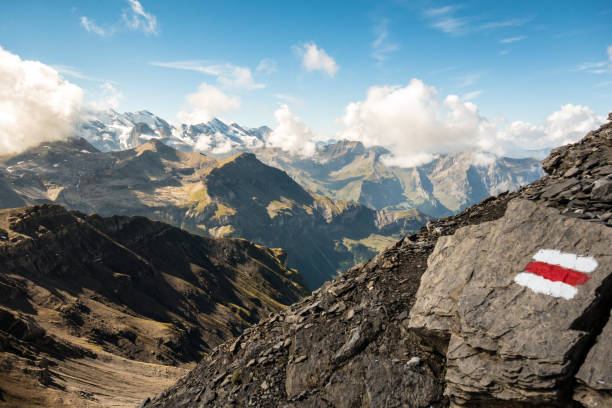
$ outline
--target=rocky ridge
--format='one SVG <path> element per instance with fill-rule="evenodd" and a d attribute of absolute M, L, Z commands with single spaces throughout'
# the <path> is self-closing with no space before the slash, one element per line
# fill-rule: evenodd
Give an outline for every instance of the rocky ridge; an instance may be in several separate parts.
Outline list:
<path fill-rule="evenodd" d="M 612 354 L 609 341 L 612 273 L 610 259 L 612 192 L 612 124 L 606 124 L 575 144 L 553 150 L 543 165 L 548 175 L 518 191 L 490 197 L 456 215 L 429 222 L 419 233 L 402 239 L 365 264 L 353 268 L 299 302 L 244 331 L 237 339 L 219 346 L 188 375 L 154 399 L 143 401 L 142 407 L 256 406 L 261 407 L 440 407 L 444 406 L 521 407 L 602 407 L 610 405 L 612 394 L 611 370 L 608 357 Z M 588 283 L 581 287 L 574 302 L 534 293 L 509 282 L 536 248 L 539 234 L 532 238 L 510 238 L 509 232 L 520 230 L 519 226 L 544 234 L 545 244 L 595 255 L 601 264 Z M 455 281 L 459 296 L 469 302 L 458 302 L 434 282 L 445 278 L 434 265 L 445 265 L 437 254 L 446 249 L 446 255 L 465 263 L 460 254 L 475 252 L 475 262 L 464 267 L 475 272 Z M 429 286 L 441 290 L 440 299 L 448 299 L 447 325 L 423 325 L 419 318 L 436 316 L 436 308 L 427 307 L 425 294 L 418 291 Z M 497 320 L 508 323 L 508 310 L 520 311 L 525 329 L 494 325 Z M 482 288 L 479 293 L 493 308 L 480 319 L 478 297 L 469 298 L 470 288 Z M 487 263 L 495 262 L 495 254 L 512 258 L 503 261 L 503 271 L 487 275 Z M 533 304 L 522 308 L 508 291 Z M 490 245 L 491 258 L 477 250 L 478 245 Z M 537 321 L 547 322 L 543 330 L 537 331 Z M 453 246 L 465 247 L 453 252 Z"/>
<path fill-rule="evenodd" d="M 416 209 L 432 217 L 439 217 L 454 214 L 486 197 L 505 191 L 513 191 L 544 176 L 539 161 L 533 158 L 518 159 L 498 156 L 486 152 L 474 151 L 441 155 L 430 162 L 419 166 L 405 168 L 386 165 L 385 158 L 390 152 L 380 147 L 366 147 L 359 142 L 342 140 L 335 143 L 318 147 L 312 157 L 299 157 L 278 149 L 265 148 L 254 150 L 258 158 L 267 164 L 284 170 L 299 183 L 313 191 L 333 198 L 354 201 L 378 210 Z"/>
<path fill-rule="evenodd" d="M 100 152 L 83 138 L 42 144 L 19 154 L 0 158 L 0 208 L 46 203 L 56 203 L 86 213 L 95 212 L 105 216 L 134 214 L 169 223 L 196 234 L 218 237 L 241 237 L 268 247 L 282 247 L 288 252 L 288 265 L 299 269 L 310 288 L 315 288 L 339 272 L 370 257 L 403 234 L 416 230 L 426 223 L 427 217 L 417 211 L 385 212 L 384 216 L 360 204 L 332 199 L 308 192 L 282 171 L 263 164 L 252 153 L 243 153 L 221 160 L 196 153 L 179 151 L 155 139 L 131 149 L 115 152 Z"/>

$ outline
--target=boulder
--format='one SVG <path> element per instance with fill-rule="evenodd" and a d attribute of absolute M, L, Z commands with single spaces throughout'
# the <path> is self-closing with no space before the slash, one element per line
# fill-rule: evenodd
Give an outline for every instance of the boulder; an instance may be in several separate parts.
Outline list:
<path fill-rule="evenodd" d="M 603 225 L 563 216 L 558 211 L 527 200 L 515 199 L 509 202 L 505 216 L 495 221 L 459 229 L 454 235 L 441 237 L 428 261 L 428 267 L 422 278 L 415 305 L 411 311 L 409 326 L 428 336 L 450 337 L 447 350 L 446 393 L 456 405 L 485 406 L 557 405 L 571 399 L 569 385 L 588 351 L 588 345 L 606 321 L 609 308 L 606 297 L 600 295 L 612 290 L 612 248 L 612 230 Z M 570 254 L 594 258 L 598 264 L 581 285 L 540 283 L 538 274 L 525 271 L 535 254 L 544 249 L 557 250 L 559 256 L 576 260 Z M 568 286 L 569 293 L 556 289 L 562 285 Z"/>

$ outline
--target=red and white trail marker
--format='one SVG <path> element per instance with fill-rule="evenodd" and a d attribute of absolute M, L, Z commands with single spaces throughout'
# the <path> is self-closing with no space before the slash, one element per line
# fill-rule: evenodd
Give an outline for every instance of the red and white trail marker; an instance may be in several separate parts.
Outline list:
<path fill-rule="evenodd" d="M 558 250 L 546 249 L 540 249 L 533 257 L 534 262 L 530 262 L 525 268 L 525 272 L 521 272 L 515 276 L 514 281 L 518 284 L 527 287 L 535 292 L 550 295 L 556 297 L 561 297 L 569 300 L 577 294 L 577 290 L 576 286 L 582 285 L 589 280 L 589 274 L 597 268 L 598 264 L 596 260 L 592 257 L 586 256 L 579 256 L 575 254 L 562 252 Z"/>

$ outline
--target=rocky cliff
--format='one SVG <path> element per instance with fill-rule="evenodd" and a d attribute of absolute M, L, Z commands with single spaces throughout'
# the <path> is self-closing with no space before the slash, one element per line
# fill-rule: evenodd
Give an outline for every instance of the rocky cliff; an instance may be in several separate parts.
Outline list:
<path fill-rule="evenodd" d="M 606 124 L 576 144 L 555 149 L 543 163 L 547 176 L 515 192 L 488 198 L 456 215 L 431 222 L 418 233 L 400 240 L 363 265 L 355 267 L 313 293 L 309 297 L 245 330 L 239 337 L 214 349 L 190 374 L 152 400 L 145 400 L 140 407 L 227 407 L 238 406 L 275 407 L 429 407 L 458 406 L 495 407 L 606 407 L 612 404 L 612 371 L 609 335 L 612 298 L 612 124 Z"/>
<path fill-rule="evenodd" d="M 113 400 L 113 406 L 129 406 L 137 401 L 138 395 L 148 388 L 163 388 L 216 345 L 238 334 L 264 316 L 294 302 L 308 293 L 298 272 L 285 267 L 286 253 L 258 246 L 246 240 L 207 238 L 190 234 L 170 225 L 140 217 L 103 217 L 67 211 L 61 206 L 47 204 L 0 211 L 0 402 L 2 406 L 107 406 Z"/>

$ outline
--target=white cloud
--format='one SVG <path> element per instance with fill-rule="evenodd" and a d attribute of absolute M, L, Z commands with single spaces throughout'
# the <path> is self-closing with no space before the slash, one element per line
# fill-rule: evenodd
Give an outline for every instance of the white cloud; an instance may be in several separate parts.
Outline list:
<path fill-rule="evenodd" d="M 219 64 L 196 60 L 188 60 L 184 61 L 164 62 L 151 62 L 150 64 L 156 66 L 175 69 L 196 71 L 208 75 L 215 76 L 219 84 L 227 87 L 251 90 L 264 88 L 265 84 L 256 83 L 249 68 L 245 67 L 235 66 L 229 63 L 223 63 Z"/>
<path fill-rule="evenodd" d="M 429 21 L 430 27 L 434 28 L 446 34 L 453 36 L 465 35 L 478 32 L 495 30 L 504 28 L 521 26 L 532 20 L 532 18 L 515 18 L 493 21 L 487 21 L 483 22 L 481 16 L 477 15 L 457 16 L 455 12 L 466 7 L 463 5 L 456 5 L 427 9 L 422 12 L 422 16 Z M 522 39 L 521 37 L 514 37 L 515 41 Z"/>
<path fill-rule="evenodd" d="M 516 42 L 524 40 L 528 37 L 526 36 L 519 36 L 515 37 L 511 37 L 502 39 L 499 41 L 501 44 L 507 44 Z"/>
<path fill-rule="evenodd" d="M 468 74 L 463 76 L 457 77 L 458 81 L 459 81 L 458 86 L 459 87 L 463 88 L 471 86 L 475 84 L 481 76 L 481 74 L 479 73 L 475 73 L 471 74 Z"/>
<path fill-rule="evenodd" d="M 83 95 L 83 90 L 77 86 L 63 79 L 56 70 L 40 62 L 24 60 L 0 47 L 0 154 L 18 152 L 46 141 L 63 139 L 71 135 L 78 117 Z"/>
<path fill-rule="evenodd" d="M 474 99 L 476 99 L 482 92 L 482 90 L 477 90 L 466 93 L 462 97 L 462 99 L 468 101 Z"/>
<path fill-rule="evenodd" d="M 452 13 L 457 10 L 461 8 L 462 7 L 458 5 L 455 5 L 451 6 L 446 6 L 438 8 L 431 8 L 424 11 L 424 14 L 429 17 L 435 17 L 447 15 Z"/>
<path fill-rule="evenodd" d="M 113 81 L 103 79 L 89 76 L 81 72 L 74 67 L 65 65 L 54 65 L 50 66 L 57 71 L 63 76 L 68 76 L 88 81 L 109 83 L 113 84 Z"/>
<path fill-rule="evenodd" d="M 397 44 L 389 43 L 387 40 L 389 34 L 388 31 L 388 20 L 383 18 L 379 23 L 375 25 L 374 30 L 376 37 L 372 44 L 372 57 L 376 60 L 379 65 L 383 63 L 388 57 L 388 54 L 397 50 L 398 50 Z"/>
<path fill-rule="evenodd" d="M 486 140 L 490 134 L 492 125 L 479 115 L 477 105 L 463 102 L 456 96 L 450 95 L 440 102 L 435 88 L 427 86 L 420 80 L 414 78 L 406 87 L 390 86 L 374 87 L 370 88 L 364 101 L 350 103 L 346 108 L 344 116 L 339 121 L 346 127 L 337 136 L 351 140 L 359 140 L 368 146 L 379 145 L 388 149 L 394 154 L 385 160 L 390 164 L 405 167 L 409 167 L 427 162 L 433 159 L 436 154 L 468 149 L 474 147 L 488 147 Z"/>
<path fill-rule="evenodd" d="M 129 4 L 130 8 L 123 11 L 122 18 L 127 27 L 132 30 L 140 30 L 147 34 L 159 34 L 159 29 L 156 17 L 151 14 L 146 12 L 138 0 L 127 0 Z"/>
<path fill-rule="evenodd" d="M 516 146 L 526 150 L 530 150 L 554 147 L 578 141 L 588 132 L 598 127 L 604 122 L 604 118 L 595 114 L 589 107 L 580 105 L 566 104 L 561 106 L 560 110 L 554 112 L 547 117 L 543 124 L 537 125 L 520 121 L 516 121 L 512 123 L 507 127 L 498 132 L 497 137 L 500 141 L 508 143 L 512 146 Z"/>
<path fill-rule="evenodd" d="M 80 19 L 80 23 L 86 30 L 86 31 L 94 33 L 100 36 L 106 36 L 111 34 L 113 32 L 109 29 L 106 29 L 102 27 L 97 25 L 94 21 L 83 15 Z"/>
<path fill-rule="evenodd" d="M 608 63 L 605 61 L 601 61 L 597 62 L 585 62 L 572 69 L 572 71 L 583 71 L 588 72 L 594 74 L 602 74 L 608 71 L 605 67 Z"/>
<path fill-rule="evenodd" d="M 286 102 L 294 104 L 299 104 L 304 103 L 302 99 L 291 95 L 283 94 L 275 94 L 275 97 L 280 100 Z"/>
<path fill-rule="evenodd" d="M 218 115 L 224 112 L 239 108 L 240 106 L 240 98 L 235 96 L 228 96 L 215 86 L 203 82 L 199 87 L 196 93 L 191 94 L 187 96 L 187 100 L 190 105 L 188 109 L 178 112 L 177 117 L 182 123 L 191 124 L 197 124 L 206 122 Z"/>
<path fill-rule="evenodd" d="M 123 94 L 119 91 L 111 84 L 111 83 L 107 82 L 101 85 L 102 93 L 103 96 L 102 103 L 105 108 L 110 108 L 116 110 L 119 108 L 121 100 L 123 99 Z"/>
<path fill-rule="evenodd" d="M 541 126 L 523 122 L 514 122 L 507 125 L 486 118 L 480 115 L 477 105 L 463 100 L 456 95 L 440 96 L 435 88 L 428 86 L 418 79 L 414 79 L 406 86 L 376 86 L 369 89 L 365 100 L 351 103 L 346 107 L 344 116 L 338 120 L 345 128 L 337 134 L 338 138 L 361 141 L 367 146 L 383 146 L 392 153 L 384 158 L 387 164 L 403 167 L 410 167 L 431 161 L 438 154 L 472 150 L 523 156 L 530 155 L 529 150 L 549 148 L 577 141 L 589 131 L 603 123 L 603 118 L 596 115 L 586 106 L 564 104 L 560 110 L 549 115 Z"/>
<path fill-rule="evenodd" d="M 612 67 L 612 45 L 611 45 L 607 47 L 607 52 L 610 63 L 611 69 Z"/>
<path fill-rule="evenodd" d="M 278 70 L 278 65 L 276 61 L 272 59 L 268 58 L 263 58 L 259 63 L 256 69 L 258 71 L 260 71 L 268 75 Z"/>
<path fill-rule="evenodd" d="M 512 18 L 514 19 L 509 19 L 497 21 L 493 21 L 486 23 L 482 24 L 477 28 L 480 30 L 489 30 L 503 28 L 512 27 L 516 27 L 521 26 L 531 21 L 533 18 Z"/>
<path fill-rule="evenodd" d="M 205 134 L 201 134 L 198 138 L 194 146 L 194 150 L 214 154 L 225 154 L 229 153 L 239 145 L 226 137 L 227 136 L 218 131 L 213 134 L 209 135 Z"/>
<path fill-rule="evenodd" d="M 307 71 L 320 71 L 325 72 L 329 77 L 334 77 L 339 68 L 334 59 L 326 53 L 324 49 L 318 47 L 314 42 L 312 42 L 298 46 L 294 46 L 294 50 L 302 57 L 302 64 Z"/>
<path fill-rule="evenodd" d="M 315 150 L 314 136 L 310 128 L 300 120 L 300 118 L 293 114 L 287 104 L 283 104 L 274 112 L 274 116 L 278 124 L 273 130 L 266 142 L 269 147 L 276 147 L 296 155 L 305 156 L 311 156 Z"/>
<path fill-rule="evenodd" d="M 110 36 L 116 33 L 122 27 L 126 27 L 131 30 L 135 31 L 139 30 L 147 34 L 159 34 L 159 27 L 155 16 L 145 11 L 139 0 L 126 0 L 130 7 L 122 10 L 122 17 L 121 21 L 108 26 L 102 26 L 98 25 L 91 19 L 85 16 L 81 16 L 80 23 L 88 32 L 94 33 L 100 36 Z"/>

